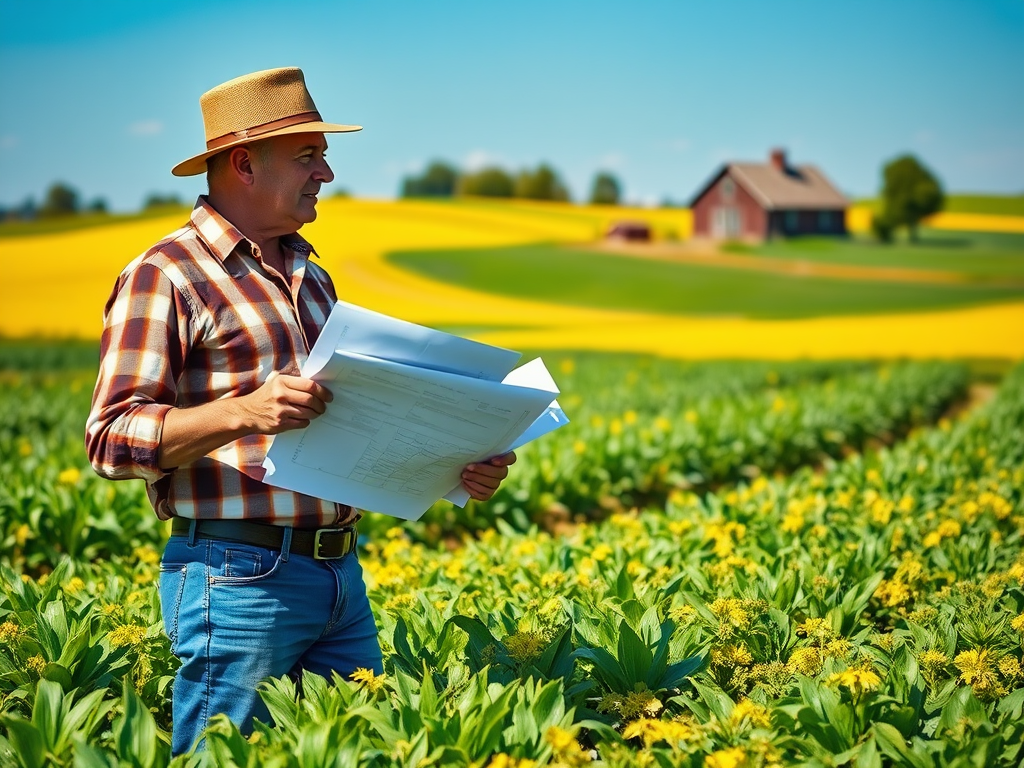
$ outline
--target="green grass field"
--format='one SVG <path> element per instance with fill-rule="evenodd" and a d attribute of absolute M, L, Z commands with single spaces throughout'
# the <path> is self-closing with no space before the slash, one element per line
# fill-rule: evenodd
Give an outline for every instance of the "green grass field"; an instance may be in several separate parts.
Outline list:
<path fill-rule="evenodd" d="M 980 281 L 1002 280 L 1016 282 L 1024 281 L 1024 234 L 959 232 L 922 229 L 918 244 L 898 242 L 886 246 L 868 238 L 837 239 L 833 238 L 797 238 L 758 245 L 728 244 L 723 248 L 731 252 L 783 258 L 872 267 L 897 267 L 958 272 Z"/>
<path fill-rule="evenodd" d="M 491 293 L 584 306 L 676 314 L 731 315 L 765 318 L 788 318 L 934 309 L 969 305 L 1024 297 L 1024 285 L 1009 287 L 872 282 L 784 275 L 647 260 L 565 248 L 550 243 L 493 249 L 437 250 L 393 253 L 389 257 L 393 264 L 432 278 Z"/>
<path fill-rule="evenodd" d="M 1024 195 L 948 194 L 945 199 L 944 211 L 951 213 L 966 213 L 1011 216 L 1024 216 Z M 856 200 L 856 205 L 863 205 L 876 210 L 879 203 L 877 199 Z"/>

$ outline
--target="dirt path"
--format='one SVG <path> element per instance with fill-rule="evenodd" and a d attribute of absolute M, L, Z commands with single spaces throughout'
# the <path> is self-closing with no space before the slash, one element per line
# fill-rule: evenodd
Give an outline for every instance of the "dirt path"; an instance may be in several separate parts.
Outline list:
<path fill-rule="evenodd" d="M 703 266 L 764 272 L 800 277 L 821 277 L 850 280 L 938 284 L 981 284 L 970 276 L 959 272 L 895 267 L 875 267 L 826 263 L 802 259 L 789 259 L 721 252 L 713 242 L 661 243 L 627 243 L 606 241 L 589 245 L 572 246 L 581 250 L 599 251 L 604 253 Z M 1010 281 L 984 281 L 984 285 L 1007 287 L 1024 287 L 1024 284 Z"/>

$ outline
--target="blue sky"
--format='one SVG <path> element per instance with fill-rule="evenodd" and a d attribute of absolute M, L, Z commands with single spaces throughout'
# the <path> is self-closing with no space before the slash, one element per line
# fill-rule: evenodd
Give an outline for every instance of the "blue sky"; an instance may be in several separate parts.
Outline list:
<path fill-rule="evenodd" d="M 103 196 L 114 210 L 135 210 L 148 192 L 175 193 L 189 201 L 204 188 L 202 177 L 176 180 L 168 171 L 175 163 L 203 149 L 199 94 L 245 72 L 285 65 L 301 66 L 319 110 L 327 120 L 363 124 L 364 132 L 333 137 L 330 158 L 341 186 L 363 196 L 396 196 L 402 176 L 438 157 L 468 168 L 494 162 L 513 169 L 546 160 L 559 170 L 577 200 L 585 195 L 597 169 L 616 172 L 632 201 L 687 200 L 722 161 L 764 159 L 772 146 L 786 147 L 793 162 L 818 164 L 848 195 L 873 195 L 883 162 L 906 151 L 916 153 L 952 191 L 1024 193 L 1024 3 L 1019 0 L 859 2 L 724 0 L 697 2 L 447 2 L 268 2 L 264 0 L 192 2 L 0 0 L 0 207 L 41 195 L 54 180 L 67 181 L 87 199 Z"/>

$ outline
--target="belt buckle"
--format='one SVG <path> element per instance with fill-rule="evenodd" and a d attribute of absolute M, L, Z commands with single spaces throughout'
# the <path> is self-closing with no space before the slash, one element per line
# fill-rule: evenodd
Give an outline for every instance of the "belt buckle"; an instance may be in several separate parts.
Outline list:
<path fill-rule="evenodd" d="M 355 535 L 354 529 L 346 528 L 336 529 L 326 528 L 316 530 L 314 538 L 313 557 L 317 560 L 329 560 L 340 559 L 346 555 L 351 551 L 350 546 L 345 546 L 341 554 L 333 556 L 325 556 L 321 554 L 321 538 L 323 534 L 334 535 L 334 534 L 345 535 Z"/>

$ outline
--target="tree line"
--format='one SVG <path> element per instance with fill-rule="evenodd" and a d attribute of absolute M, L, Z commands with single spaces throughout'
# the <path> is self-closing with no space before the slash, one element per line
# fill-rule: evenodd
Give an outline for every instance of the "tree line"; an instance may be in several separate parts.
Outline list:
<path fill-rule="evenodd" d="M 39 219 L 52 219 L 82 215 L 104 215 L 110 213 L 105 199 L 97 197 L 86 203 L 79 192 L 67 183 L 59 181 L 52 184 L 45 193 L 41 201 L 37 203 L 34 197 L 28 197 L 21 203 L 10 208 L 0 208 L 0 221 L 31 221 Z M 181 208 L 183 204 L 180 198 L 175 194 L 150 193 L 143 202 L 142 211 L 152 211 L 165 208 Z"/>
<path fill-rule="evenodd" d="M 546 163 L 540 163 L 535 169 L 525 168 L 515 173 L 494 165 L 470 172 L 463 172 L 444 160 L 433 160 L 421 174 L 405 176 L 401 184 L 400 196 L 404 198 L 474 196 L 540 200 L 571 201 L 570 191 L 556 170 Z M 617 178 L 609 172 L 603 171 L 596 173 L 587 202 L 598 204 L 617 205 L 621 201 L 622 187 Z"/>

